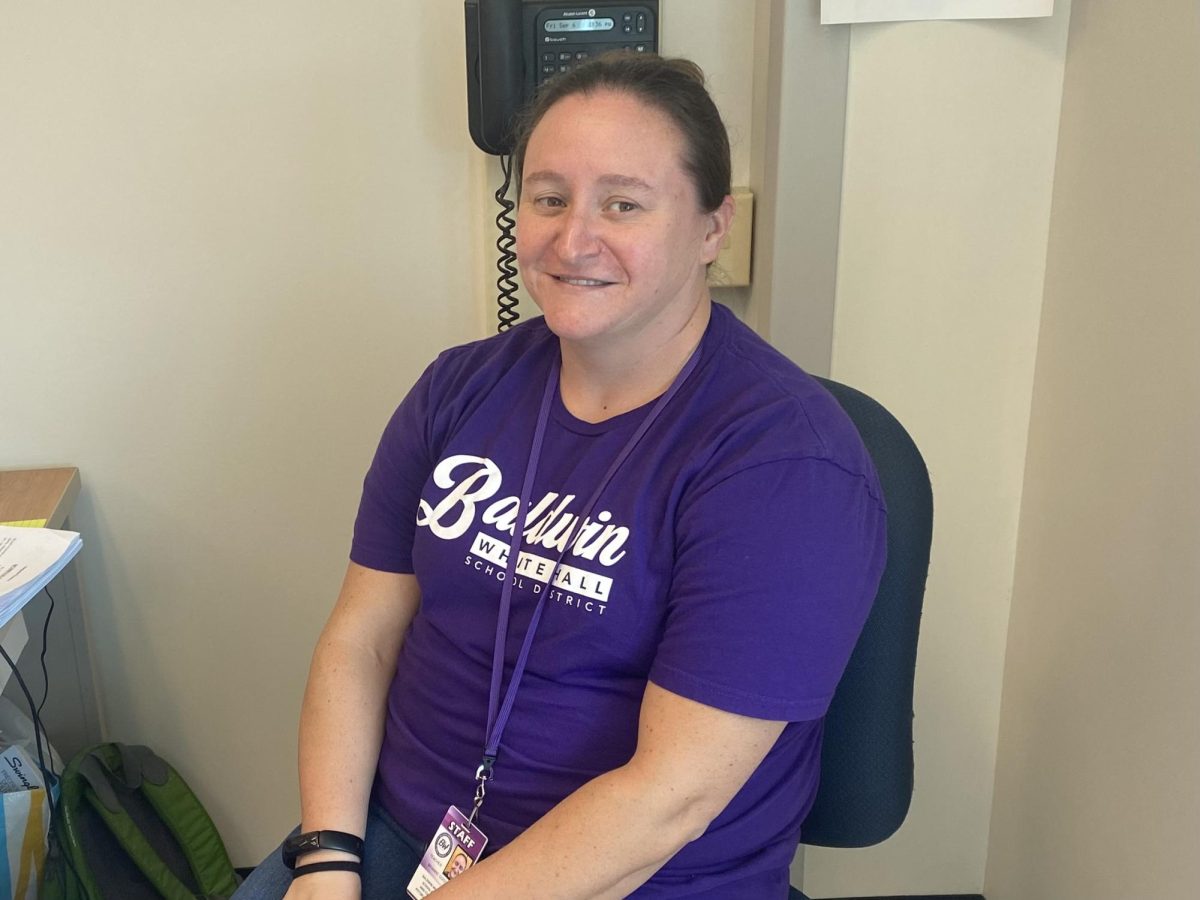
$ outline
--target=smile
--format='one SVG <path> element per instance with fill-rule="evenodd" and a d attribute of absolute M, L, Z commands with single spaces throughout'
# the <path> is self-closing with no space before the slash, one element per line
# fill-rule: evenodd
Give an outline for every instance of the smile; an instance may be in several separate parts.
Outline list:
<path fill-rule="evenodd" d="M 571 278 L 563 276 L 554 276 L 556 280 L 569 285 L 590 287 L 595 286 L 607 286 L 613 282 L 582 278 Z"/>

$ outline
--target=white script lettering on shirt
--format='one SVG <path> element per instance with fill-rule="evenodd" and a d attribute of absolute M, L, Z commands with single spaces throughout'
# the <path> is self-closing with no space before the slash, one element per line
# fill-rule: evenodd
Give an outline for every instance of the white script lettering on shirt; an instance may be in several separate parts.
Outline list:
<path fill-rule="evenodd" d="M 579 517 L 566 511 L 576 495 L 548 492 L 532 506 L 525 519 L 523 535 L 526 542 L 553 550 L 562 550 L 570 540 L 569 553 L 610 567 L 625 555 L 623 547 L 630 535 L 628 527 L 611 525 L 611 512 L 602 511 L 593 519 L 587 518 L 573 537 Z M 487 457 L 460 454 L 446 457 L 434 468 L 433 479 L 436 486 L 450 491 L 435 507 L 420 499 L 417 524 L 429 528 L 434 535 L 444 540 L 451 540 L 462 536 L 474 522 L 479 504 L 494 497 L 501 488 L 503 477 L 499 467 Z M 520 504 L 519 496 L 508 496 L 494 501 L 482 510 L 482 522 L 495 526 L 503 533 L 512 533 Z"/>

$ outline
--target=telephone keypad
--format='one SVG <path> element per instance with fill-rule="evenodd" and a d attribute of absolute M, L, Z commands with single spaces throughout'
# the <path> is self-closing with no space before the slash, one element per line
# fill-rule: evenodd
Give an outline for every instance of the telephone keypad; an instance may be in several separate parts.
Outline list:
<path fill-rule="evenodd" d="M 588 61 L 593 53 L 597 55 L 606 51 L 622 49 L 639 53 L 652 52 L 651 46 L 646 43 L 623 43 L 601 46 L 592 45 L 589 51 L 578 50 L 571 52 L 562 52 L 555 54 L 543 54 L 543 61 L 549 58 L 550 62 L 544 62 L 540 69 L 541 76 L 540 81 L 546 81 L 550 76 L 568 72 L 577 65 Z"/>

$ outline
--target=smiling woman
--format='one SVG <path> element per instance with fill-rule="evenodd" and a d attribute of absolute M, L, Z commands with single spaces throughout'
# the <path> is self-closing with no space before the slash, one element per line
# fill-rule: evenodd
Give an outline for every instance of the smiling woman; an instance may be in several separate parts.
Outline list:
<path fill-rule="evenodd" d="M 237 898 L 378 898 L 438 891 L 438 898 L 786 898 L 789 867 L 817 783 L 822 718 L 867 613 L 884 563 L 885 512 L 874 470 L 854 428 L 824 389 L 709 298 L 705 275 L 733 218 L 727 136 L 697 68 L 689 62 L 633 54 L 600 58 L 552 81 L 529 115 L 516 155 L 520 188 L 517 251 L 526 286 L 545 315 L 490 339 L 448 350 L 433 362 L 393 415 L 366 476 L 344 586 L 314 656 L 301 717 L 300 765 L 302 828 L 284 847 L 294 872 L 276 857 L 263 863 Z"/>
<path fill-rule="evenodd" d="M 587 69 L 553 81 L 527 116 L 514 154 L 521 189 L 516 250 L 525 285 L 563 346 L 563 400 L 575 415 L 592 422 L 633 409 L 662 392 L 700 339 L 709 319 L 706 269 L 716 257 L 733 218 L 728 139 L 719 115 L 703 88 L 703 77 L 696 65 L 683 60 L 659 61 L 651 67 L 635 56 L 610 57 L 607 69 Z"/>
<path fill-rule="evenodd" d="M 526 145 L 517 230 L 517 254 L 526 287 L 560 341 L 564 361 L 562 391 L 566 407 L 584 420 L 595 421 L 636 408 L 662 392 L 698 343 L 709 319 L 706 267 L 716 258 L 733 216 L 733 202 L 727 195 L 712 212 L 702 211 L 695 186 L 684 168 L 684 139 L 668 116 L 629 93 L 603 88 L 588 94 L 572 94 L 554 104 L 539 121 Z"/>

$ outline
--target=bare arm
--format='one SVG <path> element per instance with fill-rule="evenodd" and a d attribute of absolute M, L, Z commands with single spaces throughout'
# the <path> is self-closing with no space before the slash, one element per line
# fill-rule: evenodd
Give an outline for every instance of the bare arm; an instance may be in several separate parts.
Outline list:
<path fill-rule="evenodd" d="M 350 563 L 336 605 L 320 636 L 311 665 L 301 713 L 299 748 L 302 831 L 327 829 L 364 835 L 369 797 L 381 745 L 386 698 L 404 633 L 419 606 L 420 596 L 415 576 L 381 572 Z M 358 876 L 344 871 L 310 874 L 296 880 L 286 896 L 290 900 L 308 897 L 358 897 Z M 301 863 L 354 857 L 331 850 L 305 855 Z"/>
<path fill-rule="evenodd" d="M 438 899 L 520 897 L 559 900 L 624 897 L 643 883 L 687 843 L 700 836 L 749 778 L 781 734 L 785 723 L 739 716 L 682 697 L 650 683 L 647 687 L 640 718 L 637 750 L 628 764 L 591 780 L 561 802 L 513 842 L 437 891 Z"/>

